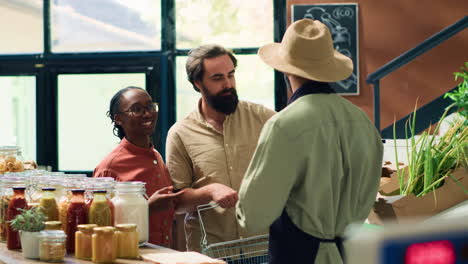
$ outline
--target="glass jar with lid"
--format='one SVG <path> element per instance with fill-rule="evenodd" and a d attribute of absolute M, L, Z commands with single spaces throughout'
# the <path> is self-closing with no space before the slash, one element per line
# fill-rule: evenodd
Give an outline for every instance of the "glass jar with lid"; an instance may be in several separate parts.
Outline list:
<path fill-rule="evenodd" d="M 84 194 L 84 191 L 81 182 L 73 179 L 74 178 L 69 178 L 71 179 L 64 179 L 63 184 L 63 190 L 64 190 L 61 195 L 57 198 L 58 203 L 59 215 L 59 220 L 62 224 L 62 228 L 66 233 L 67 231 L 67 218 L 68 208 L 72 198 L 73 197 L 72 190 L 75 190 L 82 189 Z"/>
<path fill-rule="evenodd" d="M 114 207 L 114 220 L 115 224 L 136 224 L 137 232 L 139 236 L 139 243 L 141 244 L 148 241 L 149 233 L 149 207 L 146 194 L 145 185 L 147 183 L 135 181 L 133 182 L 117 182 L 115 189 L 115 196 L 112 200 Z"/>
<path fill-rule="evenodd" d="M 100 177 L 96 178 L 89 178 L 86 182 L 86 196 L 85 194 L 86 203 L 89 210 L 94 198 L 94 192 L 99 191 L 105 191 L 105 197 L 108 203 L 111 210 L 111 214 L 112 224 L 110 225 L 114 225 L 114 207 L 111 201 L 111 197 L 113 197 L 114 190 L 114 186 L 115 182 L 113 178 L 107 177 Z"/>
<path fill-rule="evenodd" d="M 91 260 L 92 256 L 92 241 L 93 229 L 98 226 L 95 224 L 82 224 L 84 225 L 79 225 L 77 226 L 78 230 L 75 234 L 75 257 L 79 259 L 90 260 Z"/>
<path fill-rule="evenodd" d="M 93 192 L 93 199 L 89 208 L 88 215 L 88 224 L 96 224 L 99 226 L 113 226 L 113 216 L 111 208 L 109 203 L 110 203 L 106 197 L 106 190 L 97 190 Z"/>
<path fill-rule="evenodd" d="M 97 227 L 93 229 L 92 242 L 92 261 L 95 263 L 111 263 L 115 261 L 117 257 L 117 241 L 115 235 L 115 227 Z"/>
<path fill-rule="evenodd" d="M 42 188 L 42 192 L 43 192 L 42 196 L 40 200 L 40 205 L 42 209 L 42 210 L 46 216 L 48 221 L 58 221 L 59 219 L 59 213 L 58 206 L 56 201 L 55 192 L 56 188 L 45 187 L 47 188 Z"/>
<path fill-rule="evenodd" d="M 117 257 L 120 258 L 136 259 L 139 255 L 139 237 L 136 228 L 137 228 L 136 224 L 120 224 L 116 226 L 116 230 L 115 234 L 117 241 Z"/>
<path fill-rule="evenodd" d="M 66 241 L 66 237 L 65 233 L 61 230 L 45 230 L 40 232 L 39 241 L 39 258 L 41 261 L 52 262 L 63 262 L 66 252 L 66 247 L 65 245 Z"/>
<path fill-rule="evenodd" d="M 23 160 L 20 147 L 16 146 L 0 146 L 0 174 L 3 174 L 7 172 L 20 172 L 24 171 L 24 167 Z"/>
<path fill-rule="evenodd" d="M 88 178 L 86 182 L 86 193 L 85 197 L 87 205 L 91 204 L 91 202 L 93 198 L 93 192 L 97 190 L 105 190 L 106 192 L 106 197 L 111 200 L 114 195 L 114 191 L 115 181 L 113 178 L 109 177 L 97 177 L 95 178 Z"/>
<path fill-rule="evenodd" d="M 69 253 L 73 253 L 75 249 L 75 234 L 77 230 L 77 226 L 83 224 L 88 224 L 87 213 L 87 209 L 84 200 L 84 190 L 72 190 L 73 195 L 67 210 L 67 223 L 66 227 L 67 241 L 67 250 Z"/>
<path fill-rule="evenodd" d="M 28 189 L 27 192 L 28 202 L 33 205 L 39 205 L 41 197 L 42 197 L 42 188 L 49 187 L 50 176 L 47 174 L 42 174 L 40 175 L 31 175 L 27 180 L 27 185 Z"/>
<path fill-rule="evenodd" d="M 6 239 L 6 230 L 8 226 L 6 216 L 7 218 L 7 210 L 11 199 L 13 195 L 13 188 L 18 187 L 25 187 L 25 180 L 24 176 L 18 176 L 15 174 L 8 174 L 0 177 L 0 241 L 5 243 Z"/>
<path fill-rule="evenodd" d="M 25 197 L 25 187 L 13 187 L 13 195 L 9 203 L 6 215 L 6 220 L 7 224 L 6 233 L 7 247 L 9 250 L 16 249 L 21 249 L 20 239 L 18 231 L 13 229 L 8 223 L 8 222 L 13 220 L 17 215 L 21 214 L 20 209 L 27 209 L 27 203 Z"/>

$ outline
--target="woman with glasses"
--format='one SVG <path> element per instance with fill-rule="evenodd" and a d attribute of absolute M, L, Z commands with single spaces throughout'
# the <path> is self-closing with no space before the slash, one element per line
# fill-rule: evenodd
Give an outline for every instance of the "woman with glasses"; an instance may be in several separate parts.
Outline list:
<path fill-rule="evenodd" d="M 151 137 L 154 132 L 158 114 L 158 105 L 152 101 L 151 96 L 142 88 L 130 86 L 117 92 L 111 100 L 108 115 L 114 125 L 113 134 L 121 139 L 120 144 L 106 156 L 94 170 L 94 177 L 111 177 L 119 181 L 145 181 L 150 211 L 149 222 L 149 242 L 155 244 L 167 247 L 171 246 L 171 239 L 172 223 L 174 215 L 174 201 L 180 193 L 173 193 L 172 185 L 167 168 L 161 156 L 152 144 Z"/>

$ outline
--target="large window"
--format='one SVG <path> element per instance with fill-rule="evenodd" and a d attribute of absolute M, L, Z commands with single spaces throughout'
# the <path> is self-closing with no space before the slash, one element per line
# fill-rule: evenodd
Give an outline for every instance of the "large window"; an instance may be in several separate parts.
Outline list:
<path fill-rule="evenodd" d="M 265 44 L 273 42 L 273 1 L 261 1 L 239 0 L 235 1 L 221 0 L 217 1 L 203 0 L 186 1 L 182 0 L 176 0 L 176 48 L 181 49 L 191 49 L 204 44 L 218 44 L 228 48 L 240 50 L 235 54 L 238 61 L 238 67 L 236 71 L 236 87 L 240 99 L 262 104 L 272 109 L 275 109 L 274 78 L 274 71 L 260 60 L 256 54 L 257 48 Z M 185 70 L 186 56 L 178 56 L 176 62 L 176 90 L 177 120 L 181 119 L 196 108 L 200 93 L 196 92 L 187 80 Z"/>
<path fill-rule="evenodd" d="M 93 0 L 54 0 L 52 7 L 52 52 L 61 52 L 132 51 L 160 50 L 161 32 L 160 1 L 152 0 L 101 0 L 97 1 Z"/>
<path fill-rule="evenodd" d="M 35 77 L 31 76 L 14 76 L 8 77 L 4 76 L 0 78 L 0 108 L 1 112 L 0 117 L 0 146 L 19 146 L 22 150 L 23 158 L 29 160 L 36 160 L 36 92 Z"/>
<path fill-rule="evenodd" d="M 179 49 L 188 49 L 193 48 L 202 44 L 219 44 L 229 48 L 242 47 L 257 47 L 273 41 L 273 1 L 263 0 L 259 1 L 245 0 L 189 0 L 176 0 L 176 47 Z"/>
<path fill-rule="evenodd" d="M 18 54 L 39 53 L 43 52 L 43 0 L 4 0 L 0 2 L 0 29 L 1 34 L 0 49 L 0 54 Z"/>
<path fill-rule="evenodd" d="M 238 66 L 235 73 L 236 79 L 236 88 L 240 99 L 262 104 L 274 110 L 274 78 L 272 69 L 262 62 L 257 55 L 237 55 L 238 62 Z M 187 79 L 185 70 L 186 56 L 179 56 L 177 59 L 177 92 L 176 96 L 177 114 L 177 120 L 181 120 L 197 107 L 197 103 L 200 97 L 200 93 L 194 90 L 193 86 Z"/>
<path fill-rule="evenodd" d="M 64 74 L 58 76 L 58 147 L 59 153 L 58 164 L 59 170 L 72 171 L 92 171 L 100 161 L 114 148 L 115 148 L 120 140 L 112 133 L 113 126 L 106 114 L 109 109 L 109 102 L 113 95 L 119 90 L 127 86 L 134 86 L 145 87 L 145 74 Z"/>
<path fill-rule="evenodd" d="M 0 43 L 0 113 L 0 145 L 17 145 L 22 148 L 24 158 L 36 160 L 39 165 L 49 166 L 55 171 L 91 173 L 95 167 L 120 141 L 112 132 L 112 124 L 106 115 L 110 100 L 117 90 L 130 85 L 145 88 L 160 105 L 160 112 L 153 140 L 156 148 L 165 156 L 165 143 L 167 132 L 174 123 L 195 109 L 200 96 L 186 79 L 185 67 L 187 51 L 203 44 L 218 44 L 233 50 L 238 60 L 238 67 L 236 71 L 236 86 L 240 99 L 260 103 L 272 109 L 279 106 L 274 71 L 263 63 L 257 55 L 258 47 L 281 38 L 286 0 L 116 0 L 0 0 L 0 26 L 2 37 Z"/>

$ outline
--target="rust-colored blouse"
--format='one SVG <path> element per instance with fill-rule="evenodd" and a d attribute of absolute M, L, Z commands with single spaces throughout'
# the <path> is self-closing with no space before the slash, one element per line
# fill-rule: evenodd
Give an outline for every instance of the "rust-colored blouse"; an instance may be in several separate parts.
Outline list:
<path fill-rule="evenodd" d="M 93 177 L 111 177 L 119 181 L 141 181 L 146 183 L 146 192 L 149 197 L 158 190 L 164 187 L 171 186 L 171 182 L 168 171 L 160 154 L 153 148 L 141 148 L 131 143 L 124 138 L 117 147 L 106 156 L 94 170 Z M 155 212 L 150 210 L 149 217 L 149 242 L 158 245 L 166 247 L 170 247 L 172 238 L 171 235 L 173 216 L 174 218 L 174 211 L 173 209 L 161 212 Z"/>

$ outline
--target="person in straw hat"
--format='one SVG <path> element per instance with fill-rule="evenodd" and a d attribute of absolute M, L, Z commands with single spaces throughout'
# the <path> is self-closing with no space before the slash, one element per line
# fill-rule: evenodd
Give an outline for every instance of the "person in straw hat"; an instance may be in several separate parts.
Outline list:
<path fill-rule="evenodd" d="M 261 133 L 258 144 L 239 191 L 239 200 L 236 206 L 236 214 L 239 224 L 251 231 L 261 230 L 270 226 L 269 250 L 270 264 L 285 263 L 340 263 L 344 257 L 341 237 L 347 225 L 357 221 L 363 222 L 369 214 L 378 190 L 383 152 L 383 146 L 379 133 L 363 111 L 334 92 L 329 83 L 346 79 L 353 71 L 353 61 L 335 50 L 329 29 L 318 20 L 302 19 L 292 24 L 287 30 L 281 43 L 273 43 L 261 47 L 258 52 L 261 59 L 275 69 L 284 73 L 292 93 L 287 107 L 270 119 L 265 125 Z"/>

